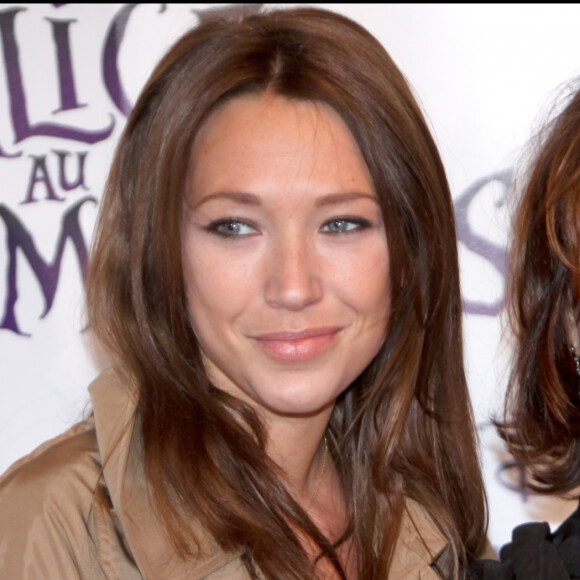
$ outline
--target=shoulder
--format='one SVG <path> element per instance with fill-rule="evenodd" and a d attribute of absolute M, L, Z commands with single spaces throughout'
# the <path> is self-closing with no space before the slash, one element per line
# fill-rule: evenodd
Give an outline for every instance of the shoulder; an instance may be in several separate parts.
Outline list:
<path fill-rule="evenodd" d="M 94 482 L 100 472 L 100 465 L 93 420 L 90 418 L 75 425 L 62 434 L 44 443 L 32 452 L 14 463 L 0 478 L 0 506 L 5 507 L 20 497 L 25 497 L 28 504 L 34 498 L 33 504 L 48 501 L 56 501 L 65 494 L 68 502 L 75 496 L 87 491 L 86 485 Z"/>
<path fill-rule="evenodd" d="M 54 574 L 74 578 L 78 574 L 67 576 L 90 548 L 86 538 L 93 497 L 100 478 L 101 468 L 92 418 L 77 424 L 61 435 L 47 442 L 11 466 L 0 478 L 0 557 L 3 561 L 3 568 L 9 570 L 15 578 L 57 578 Z M 25 573 L 24 554 L 27 560 L 37 558 L 42 561 L 43 574 L 34 562 L 27 561 Z"/>

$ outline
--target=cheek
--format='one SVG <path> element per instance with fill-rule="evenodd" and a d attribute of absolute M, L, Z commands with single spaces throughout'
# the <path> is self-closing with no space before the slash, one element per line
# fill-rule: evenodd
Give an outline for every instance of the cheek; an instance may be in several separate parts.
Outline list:
<path fill-rule="evenodd" d="M 219 274 L 216 270 L 214 261 L 207 258 L 207 254 L 200 250 L 202 249 L 195 246 L 193 241 L 188 244 L 184 244 L 183 255 L 183 264 L 185 285 L 190 312 L 190 317 L 195 328 L 205 311 L 214 309 L 214 300 L 219 298 L 216 293 L 220 286 Z M 192 250 L 192 246 L 196 251 Z"/>
<path fill-rule="evenodd" d="M 373 267 L 364 274 L 366 278 L 367 282 L 361 290 L 361 294 L 365 299 L 365 305 L 370 312 L 376 319 L 386 321 L 390 308 L 390 291 L 388 262 L 383 259 L 376 262 Z"/>
<path fill-rule="evenodd" d="M 196 245 L 196 251 L 191 251 L 185 248 L 183 252 L 184 276 L 187 295 L 192 322 L 211 317 L 217 321 L 219 317 L 238 312 L 247 301 L 249 297 L 255 295 L 255 289 L 252 285 L 252 281 L 256 279 L 252 274 L 251 269 L 243 260 L 216 255 L 202 245 Z"/>
<path fill-rule="evenodd" d="M 345 298 L 359 309 L 380 316 L 388 312 L 390 291 L 389 276 L 389 262 L 386 247 L 378 246 L 335 261 L 334 273 L 335 283 L 338 288 L 342 288 Z"/>

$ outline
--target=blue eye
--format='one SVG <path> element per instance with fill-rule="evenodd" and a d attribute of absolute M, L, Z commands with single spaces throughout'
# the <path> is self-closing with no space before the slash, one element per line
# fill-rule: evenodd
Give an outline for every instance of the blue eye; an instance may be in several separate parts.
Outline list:
<path fill-rule="evenodd" d="M 223 237 L 242 237 L 252 235 L 258 233 L 257 228 L 246 222 L 235 219 L 230 219 L 228 218 L 215 221 L 209 224 L 206 229 Z"/>
<path fill-rule="evenodd" d="M 341 217 L 330 220 L 322 226 L 321 231 L 325 233 L 335 234 L 348 233 L 365 229 L 371 226 L 371 223 L 366 219 L 350 217 Z"/>

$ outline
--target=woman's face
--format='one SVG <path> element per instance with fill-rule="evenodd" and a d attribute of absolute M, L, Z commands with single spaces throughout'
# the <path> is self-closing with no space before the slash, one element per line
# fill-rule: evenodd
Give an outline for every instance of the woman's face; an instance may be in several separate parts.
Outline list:
<path fill-rule="evenodd" d="M 191 321 L 202 350 L 208 374 L 217 386 L 260 409 L 280 415 L 311 415 L 333 406 L 337 398 L 372 360 L 383 342 L 389 309 L 389 263 L 386 236 L 371 177 L 354 138 L 339 115 L 326 104 L 288 99 L 266 93 L 235 98 L 214 112 L 203 125 L 192 148 L 187 183 L 182 250 Z"/>

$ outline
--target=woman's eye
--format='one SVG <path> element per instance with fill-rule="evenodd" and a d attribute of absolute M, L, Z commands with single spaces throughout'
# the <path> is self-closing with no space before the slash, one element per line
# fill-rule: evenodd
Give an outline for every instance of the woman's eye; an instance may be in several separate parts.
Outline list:
<path fill-rule="evenodd" d="M 217 234 L 223 237 L 240 237 L 252 235 L 258 233 L 257 228 L 246 222 L 233 219 L 226 219 L 224 220 L 220 220 L 210 223 L 207 227 L 208 230 Z"/>
<path fill-rule="evenodd" d="M 369 221 L 361 218 L 345 218 L 336 218 L 327 222 L 322 226 L 321 231 L 325 233 L 338 234 L 356 231 L 367 228 L 371 225 Z"/>

